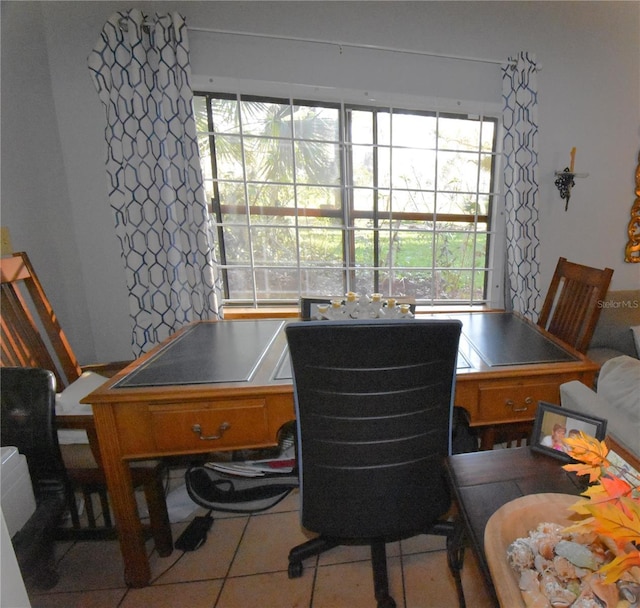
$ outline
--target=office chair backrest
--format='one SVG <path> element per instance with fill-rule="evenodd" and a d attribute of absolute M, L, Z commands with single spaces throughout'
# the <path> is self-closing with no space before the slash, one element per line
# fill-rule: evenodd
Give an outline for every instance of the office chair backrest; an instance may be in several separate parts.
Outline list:
<path fill-rule="evenodd" d="M 450 499 L 442 471 L 443 461 L 450 449 L 450 427 L 455 368 L 461 325 L 459 321 L 415 320 L 327 321 L 293 323 L 286 328 L 292 364 L 298 434 L 298 460 L 300 475 L 303 526 L 324 535 L 346 538 L 395 537 L 426 529 L 450 507 Z"/>
<path fill-rule="evenodd" d="M 601 312 L 600 302 L 605 298 L 613 273 L 611 268 L 600 269 L 569 262 L 560 256 L 537 324 L 580 352 L 585 353 L 588 348 Z"/>
<path fill-rule="evenodd" d="M 0 441 L 1 446 L 14 446 L 26 457 L 35 493 L 37 498 L 52 491 L 52 486 L 59 490 L 61 483 L 67 483 L 66 471 L 61 455 L 55 428 L 55 377 L 50 371 L 34 368 L 20 368 L 0 367 L 0 388 L 1 414 L 0 423 L 1 430 Z"/>
<path fill-rule="evenodd" d="M 1 296 L 0 306 L 2 310 L 1 327 L 1 366 L 32 367 L 50 370 L 55 374 L 58 390 L 64 389 L 81 375 L 82 371 L 58 320 L 26 253 L 16 253 L 11 256 L 0 258 Z"/>

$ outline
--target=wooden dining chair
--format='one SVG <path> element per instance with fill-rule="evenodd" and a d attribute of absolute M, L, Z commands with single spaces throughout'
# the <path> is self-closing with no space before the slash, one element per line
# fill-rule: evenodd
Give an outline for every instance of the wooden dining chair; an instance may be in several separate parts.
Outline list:
<path fill-rule="evenodd" d="M 480 450 L 489 450 L 497 447 L 504 448 L 508 448 L 523 447 L 531 444 L 531 435 L 533 430 L 534 420 L 529 421 L 525 421 L 502 424 L 480 427 L 476 427 L 476 431 L 480 438 Z"/>
<path fill-rule="evenodd" d="M 600 302 L 605 298 L 613 272 L 611 268 L 599 269 L 570 262 L 560 256 L 538 321 L 538 325 L 582 353 L 586 352 L 594 332 L 601 310 Z M 490 449 L 498 445 L 505 447 L 520 447 L 530 443 L 530 436 L 533 429 L 533 421 L 521 421 L 519 422 L 479 428 L 482 449 Z"/>
<path fill-rule="evenodd" d="M 601 303 L 605 298 L 613 273 L 611 268 L 600 269 L 569 262 L 565 257 L 560 257 L 558 262 L 538 320 L 538 325 L 582 353 L 587 351 L 601 311 Z"/>
<path fill-rule="evenodd" d="M 1 291 L 0 343 L 1 347 L 0 365 L 7 367 L 39 368 L 51 371 L 55 376 L 57 392 L 62 391 L 81 379 L 83 372 L 89 370 L 107 379 L 125 366 L 129 362 L 118 362 L 81 367 L 61 327 L 49 301 L 26 253 L 20 252 L 0 259 Z M 55 417 L 57 428 L 85 430 L 89 442 L 61 445 L 61 450 L 71 484 L 68 503 L 73 528 L 61 532 L 61 536 L 96 539 L 115 538 L 117 533 L 111 523 L 105 476 L 100 459 L 100 451 L 92 415 L 59 416 Z M 165 467 L 162 461 L 132 462 L 130 469 L 133 485 L 144 490 L 149 512 L 149 527 L 160 555 L 168 555 L 172 549 L 172 539 L 163 486 Z M 89 527 L 81 526 L 75 498 L 76 489 L 84 495 Z M 98 527 L 91 498 L 95 493 L 99 497 L 105 524 Z"/>

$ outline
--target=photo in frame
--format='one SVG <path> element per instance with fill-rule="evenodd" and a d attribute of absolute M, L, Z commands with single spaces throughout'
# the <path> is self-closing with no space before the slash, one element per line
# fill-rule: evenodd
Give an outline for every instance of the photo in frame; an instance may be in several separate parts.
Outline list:
<path fill-rule="evenodd" d="M 580 431 L 601 441 L 605 439 L 606 433 L 607 420 L 602 418 L 587 415 L 552 404 L 544 402 L 539 402 L 533 428 L 531 442 L 531 448 L 569 463 L 572 459 L 565 451 L 566 447 L 560 440 L 565 437 L 569 437 Z"/>

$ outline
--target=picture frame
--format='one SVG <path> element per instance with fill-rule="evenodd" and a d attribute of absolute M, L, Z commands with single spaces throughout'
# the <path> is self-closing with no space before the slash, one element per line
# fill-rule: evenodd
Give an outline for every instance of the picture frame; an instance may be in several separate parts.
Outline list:
<path fill-rule="evenodd" d="M 621 469 L 625 469 L 634 475 L 640 476 L 640 459 L 635 454 L 631 452 L 629 448 L 614 437 L 608 433 L 605 438 L 605 442 L 610 451 L 606 458 Z"/>
<path fill-rule="evenodd" d="M 553 404 L 539 401 L 531 439 L 531 448 L 536 451 L 541 452 L 565 462 L 573 462 L 571 458 L 563 449 L 559 439 L 564 436 L 569 436 L 574 431 L 581 431 L 601 441 L 605 439 L 606 435 L 607 419 L 588 415 Z"/>

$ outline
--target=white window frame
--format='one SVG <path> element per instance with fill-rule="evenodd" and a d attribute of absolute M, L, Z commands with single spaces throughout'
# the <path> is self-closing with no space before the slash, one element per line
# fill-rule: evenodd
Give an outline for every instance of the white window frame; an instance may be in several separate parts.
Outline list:
<path fill-rule="evenodd" d="M 280 98 L 308 99 L 320 102 L 347 104 L 358 104 L 383 108 L 398 107 L 407 110 L 448 112 L 457 114 L 480 115 L 496 119 L 495 184 L 493 207 L 488 230 L 491 237 L 489 241 L 486 306 L 490 308 L 504 308 L 504 260 L 506 249 L 506 240 L 502 169 L 503 149 L 503 128 L 501 119 L 502 109 L 500 103 L 433 97 L 414 96 L 380 91 L 368 91 L 320 86 L 213 76 L 192 75 L 192 87 L 194 91 L 214 93 L 224 92 L 233 94 Z M 254 301 L 254 307 L 260 307 L 258 303 Z"/>

